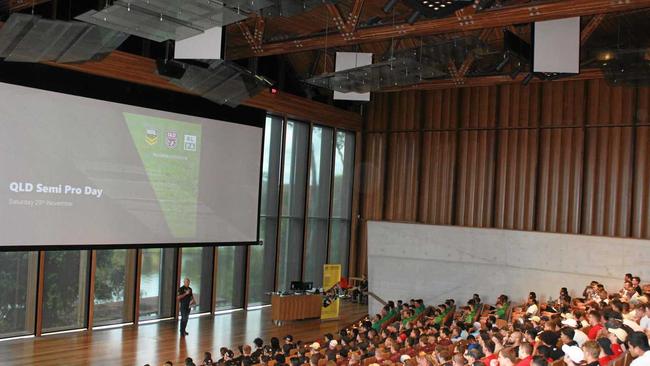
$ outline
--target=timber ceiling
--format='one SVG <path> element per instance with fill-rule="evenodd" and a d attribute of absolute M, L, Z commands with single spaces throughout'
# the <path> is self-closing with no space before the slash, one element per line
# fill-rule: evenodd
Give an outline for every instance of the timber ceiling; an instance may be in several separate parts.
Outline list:
<path fill-rule="evenodd" d="M 394 51 L 418 47 L 425 43 L 441 42 L 460 37 L 478 37 L 495 50 L 503 50 L 503 30 L 510 30 L 525 40 L 530 41 L 531 22 L 580 15 L 582 24 L 582 51 L 581 60 L 584 73 L 588 74 L 593 71 L 593 51 L 605 48 L 650 48 L 650 0 L 494 0 L 490 8 L 478 12 L 470 6 L 442 19 L 420 19 L 411 26 L 406 21 L 412 10 L 401 1 L 387 14 L 382 10 L 387 0 L 337 0 L 336 4 L 326 3 L 306 12 L 289 17 L 261 17 L 253 13 L 244 21 L 226 27 L 226 59 L 240 60 L 244 65 L 246 59 L 277 56 L 290 66 L 288 72 L 299 81 L 333 71 L 335 51 L 372 52 L 377 60 Z M 102 8 L 108 0 L 0 0 L 0 12 L 7 14 L 14 11 L 30 12 L 36 9 L 36 13 L 46 17 L 68 20 L 90 8 Z M 467 60 L 456 65 L 460 74 L 440 81 L 439 86 L 470 84 L 469 79 L 484 76 L 487 83 L 492 76 L 498 76 L 495 67 L 502 60 L 502 54 L 496 52 L 477 61 Z M 164 45 L 130 37 L 119 50 L 151 58 L 163 57 L 165 50 Z M 509 64 L 501 74 L 507 75 L 511 72 Z M 266 65 L 278 65 L 275 60 Z"/>
<path fill-rule="evenodd" d="M 386 0 L 342 0 L 333 5 L 323 5 L 305 13 L 286 18 L 276 17 L 261 20 L 253 16 L 237 25 L 228 26 L 226 58 L 236 59 L 274 54 L 286 58 L 299 78 L 305 78 L 332 71 L 335 51 L 370 52 L 377 56 L 382 56 L 394 49 L 416 48 L 423 42 L 448 39 L 452 37 L 465 36 L 480 37 L 496 49 L 502 49 L 503 30 L 507 28 L 526 40 L 530 39 L 530 22 L 514 11 L 518 9 L 533 16 L 537 8 L 542 15 L 553 13 L 549 18 L 561 18 L 564 12 L 568 16 L 581 15 L 583 50 L 582 62 L 587 62 L 590 49 L 606 47 L 650 47 L 650 1 L 641 0 L 623 1 L 569 1 L 507 0 L 495 1 L 493 7 L 475 15 L 473 8 L 468 7 L 447 18 L 438 22 L 445 31 L 432 27 L 430 33 L 410 27 L 405 21 L 412 10 L 400 2 L 388 15 L 382 11 Z M 469 64 L 466 76 L 476 76 L 494 74 L 494 66 L 500 62 L 499 56 L 492 59 L 483 60 L 480 64 Z M 346 18 L 358 11 L 358 21 L 354 29 L 337 27 L 334 20 L 339 15 L 346 24 Z M 484 15 L 480 22 L 488 27 L 470 25 L 465 32 L 455 25 L 467 16 L 473 17 L 479 22 L 478 15 Z M 374 35 L 368 33 L 380 28 L 390 30 L 387 26 L 394 28 L 414 29 L 412 33 L 406 32 L 389 37 L 381 31 Z M 261 40 L 254 41 L 262 51 L 256 53 L 251 50 L 251 42 L 243 35 L 247 32 L 261 34 Z M 344 41 L 340 37 L 347 32 L 359 34 Z M 432 21 L 421 18 L 417 23 Z M 309 42 L 318 39 L 317 43 Z M 304 47 L 296 46 L 304 43 Z"/>

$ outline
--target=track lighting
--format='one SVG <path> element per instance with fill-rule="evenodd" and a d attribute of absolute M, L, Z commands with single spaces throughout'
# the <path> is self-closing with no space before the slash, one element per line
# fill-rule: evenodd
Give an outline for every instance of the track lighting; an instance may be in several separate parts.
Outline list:
<path fill-rule="evenodd" d="M 407 19 L 407 23 L 411 25 L 415 23 L 417 21 L 421 14 L 420 11 L 416 10 L 412 12 Z"/>
<path fill-rule="evenodd" d="M 383 9 L 384 13 L 389 13 L 395 6 L 398 2 L 400 0 L 388 0 L 388 1 L 384 6 L 382 9 Z"/>

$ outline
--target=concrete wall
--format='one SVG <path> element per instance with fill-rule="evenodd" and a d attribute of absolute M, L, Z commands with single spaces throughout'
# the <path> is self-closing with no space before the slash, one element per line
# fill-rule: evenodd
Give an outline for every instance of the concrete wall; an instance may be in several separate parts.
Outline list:
<path fill-rule="evenodd" d="M 630 272 L 641 277 L 642 281 L 650 280 L 650 241 L 632 239 L 506 230 L 368 221 L 368 269 L 370 290 L 385 300 L 423 298 L 427 304 L 437 304 L 450 297 L 464 303 L 475 293 L 479 293 L 484 302 L 493 303 L 499 294 L 504 293 L 517 302 L 524 300 L 529 291 L 536 291 L 539 300 L 547 300 L 549 295 L 557 299 L 560 287 L 567 287 L 572 295 L 580 294 L 589 281 L 596 280 L 604 284 L 609 291 L 620 290 L 624 273 Z M 370 313 L 378 312 L 380 304 L 370 299 Z"/>

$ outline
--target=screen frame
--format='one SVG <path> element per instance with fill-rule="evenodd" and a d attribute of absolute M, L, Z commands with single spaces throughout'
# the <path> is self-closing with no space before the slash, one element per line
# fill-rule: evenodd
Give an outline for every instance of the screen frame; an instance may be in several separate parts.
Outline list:
<path fill-rule="evenodd" d="M 193 242 L 130 244 L 92 244 L 18 245 L 2 245 L 0 240 L 0 251 L 79 250 L 126 249 L 151 248 L 211 247 L 226 246 L 261 245 L 259 233 L 262 186 L 261 181 L 263 166 L 265 122 L 267 113 L 263 110 L 241 105 L 235 108 L 220 105 L 198 96 L 124 81 L 36 63 L 16 63 L 0 61 L 0 82 L 103 101 L 204 118 L 261 128 L 261 133 L 258 181 L 258 194 L 255 241 L 241 242 Z"/>

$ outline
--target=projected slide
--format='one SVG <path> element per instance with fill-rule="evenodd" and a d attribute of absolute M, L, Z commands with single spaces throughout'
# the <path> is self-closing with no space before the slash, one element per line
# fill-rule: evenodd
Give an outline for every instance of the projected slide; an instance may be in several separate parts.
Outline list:
<path fill-rule="evenodd" d="M 75 245 L 250 242 L 256 239 L 262 128 L 129 106 L 0 83 L 0 106 L 4 112 L 0 119 L 0 126 L 3 132 L 0 138 L 0 184 L 0 246 L 41 245 Z"/>

